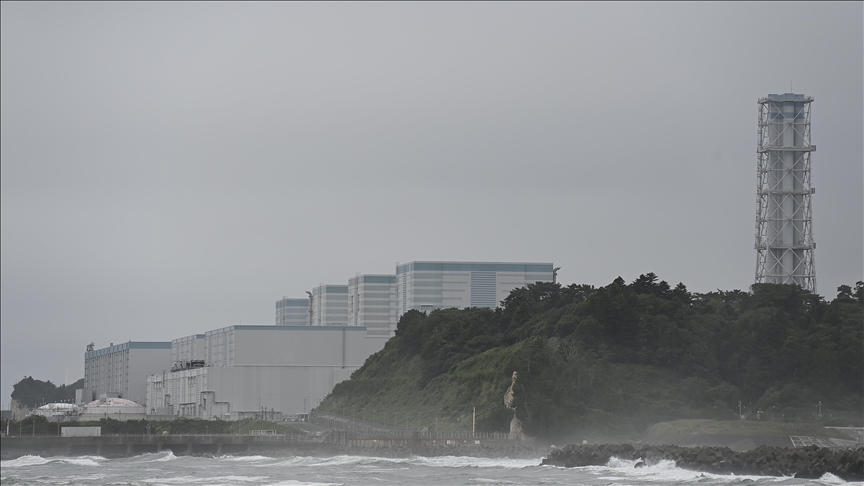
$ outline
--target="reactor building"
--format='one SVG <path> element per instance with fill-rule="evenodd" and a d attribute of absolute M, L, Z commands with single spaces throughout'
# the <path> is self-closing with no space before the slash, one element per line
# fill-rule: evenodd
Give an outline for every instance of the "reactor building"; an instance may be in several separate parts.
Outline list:
<path fill-rule="evenodd" d="M 802 94 L 771 94 L 758 100 L 757 191 L 757 215 L 755 229 L 755 247 L 757 254 L 755 283 L 794 284 L 815 293 L 816 283 L 814 254 L 815 246 L 812 219 L 812 195 L 816 192 L 811 182 L 811 155 L 816 147 L 811 144 L 810 108 L 813 98 Z"/>

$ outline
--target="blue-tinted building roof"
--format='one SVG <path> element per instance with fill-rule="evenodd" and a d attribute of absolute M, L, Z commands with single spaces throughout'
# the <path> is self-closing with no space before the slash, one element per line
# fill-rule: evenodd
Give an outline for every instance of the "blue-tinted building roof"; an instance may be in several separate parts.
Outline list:
<path fill-rule="evenodd" d="M 396 282 L 396 275 L 362 275 L 362 279 L 363 283 L 378 284 L 387 284 Z"/>
<path fill-rule="evenodd" d="M 359 331 L 366 331 L 366 326 L 310 326 L 256 325 L 234 325 L 206 332 L 210 335 L 233 330 L 254 331 L 338 331 L 345 330 L 350 332 Z"/>
<path fill-rule="evenodd" d="M 309 307 L 309 298 L 286 298 L 276 301 L 276 308 L 287 307 Z"/>
<path fill-rule="evenodd" d="M 172 346 L 171 342 L 130 342 L 122 343 L 117 345 L 111 346 L 97 350 L 85 352 L 85 359 L 109 354 L 126 350 L 137 349 L 166 349 L 170 350 Z"/>
<path fill-rule="evenodd" d="M 491 272 L 522 272 L 529 273 L 546 272 L 551 273 L 553 270 L 553 263 L 510 263 L 488 262 L 440 262 L 416 261 L 397 266 L 397 274 L 402 274 L 411 271 L 446 271 L 469 272 L 478 272 L 482 271 Z"/>

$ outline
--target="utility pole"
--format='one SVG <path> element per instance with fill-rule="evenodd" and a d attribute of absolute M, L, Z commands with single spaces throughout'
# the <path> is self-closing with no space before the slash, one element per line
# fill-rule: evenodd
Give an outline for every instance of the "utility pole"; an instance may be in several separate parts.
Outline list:
<path fill-rule="evenodd" d="M 472 418 L 472 439 L 475 435 L 476 415 L 476 407 L 477 406 L 473 407 Z"/>

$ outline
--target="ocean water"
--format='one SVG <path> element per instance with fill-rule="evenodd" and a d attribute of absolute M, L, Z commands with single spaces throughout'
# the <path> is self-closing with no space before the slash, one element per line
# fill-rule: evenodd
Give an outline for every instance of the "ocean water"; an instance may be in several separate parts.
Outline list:
<path fill-rule="evenodd" d="M 284 486 L 375 485 L 620 485 L 729 485 L 826 485 L 851 484 L 829 474 L 817 480 L 808 480 L 784 477 L 743 476 L 703 474 L 678 468 L 670 461 L 635 469 L 632 461 L 613 459 L 605 466 L 574 468 L 539 466 L 541 459 L 493 459 L 451 456 L 428 458 L 424 457 L 394 458 L 358 456 L 309 457 L 221 456 L 216 457 L 174 456 L 170 451 L 117 459 L 110 459 L 94 456 L 72 457 L 53 457 L 25 456 L 14 460 L 0 461 L 0 483 L 4 485 L 178 485 L 183 484 L 206 485 L 280 485 Z"/>

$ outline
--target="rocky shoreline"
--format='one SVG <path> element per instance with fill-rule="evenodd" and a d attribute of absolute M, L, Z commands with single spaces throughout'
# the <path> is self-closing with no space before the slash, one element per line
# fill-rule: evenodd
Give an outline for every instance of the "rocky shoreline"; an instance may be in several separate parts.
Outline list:
<path fill-rule="evenodd" d="M 864 481 L 864 448 L 836 450 L 813 446 L 802 448 L 790 448 L 763 446 L 744 452 L 737 452 L 725 447 L 684 447 L 672 445 L 649 445 L 637 448 L 629 444 L 581 445 L 570 444 L 562 449 L 553 449 L 543 461 L 543 465 L 572 467 L 606 465 L 611 457 L 637 461 L 635 467 L 655 464 L 663 460 L 674 460 L 677 467 L 695 471 L 722 474 L 774 476 L 794 476 L 798 478 L 816 479 L 830 473 L 848 481 Z"/>

